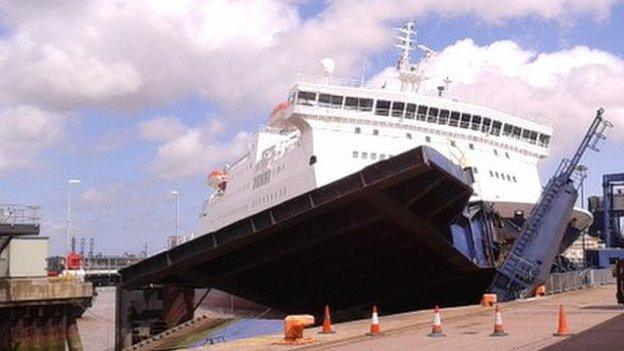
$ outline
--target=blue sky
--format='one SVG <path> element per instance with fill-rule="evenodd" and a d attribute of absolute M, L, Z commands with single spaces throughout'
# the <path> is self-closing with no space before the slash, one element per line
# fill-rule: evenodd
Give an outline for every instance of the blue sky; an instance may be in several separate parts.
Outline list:
<path fill-rule="evenodd" d="M 3 33 L 0 39 L 0 72 L 16 73 L 0 83 L 0 120 L 4 125 L 0 141 L 0 202 L 42 205 L 43 235 L 51 236 L 51 253 L 59 253 L 63 246 L 67 179 L 80 178 L 83 183 L 73 189 L 75 233 L 79 237 L 95 237 L 97 252 L 138 252 L 147 241 L 151 252 L 164 246 L 173 226 L 171 189 L 180 191 L 180 232 L 185 233 L 196 228 L 201 204 L 210 193 L 203 180 L 211 168 L 234 158 L 244 136 L 266 121 L 268 112 L 284 94 L 296 70 L 315 70 L 320 56 L 335 56 L 340 71 L 357 76 L 365 57 L 370 78 L 396 62 L 396 54 L 387 35 L 391 27 L 408 19 L 417 20 L 420 41 L 442 53 L 441 63 L 467 59 L 446 54 L 461 39 L 472 38 L 470 49 L 488 54 L 494 42 L 510 41 L 518 45 L 508 55 L 533 55 L 519 68 L 484 59 L 484 66 L 500 68 L 501 72 L 517 69 L 519 80 L 535 81 L 535 75 L 553 76 L 556 82 L 549 85 L 526 85 L 527 94 L 546 91 L 551 97 L 544 103 L 530 105 L 529 112 L 540 112 L 554 121 L 557 146 L 552 157 L 540 165 L 543 183 L 563 156 L 573 151 L 599 103 L 606 102 L 607 114 L 624 110 L 624 102 L 608 91 L 624 83 L 623 62 L 624 2 L 603 1 L 579 10 L 569 11 L 569 2 L 561 0 L 561 9 L 521 7 L 502 10 L 488 1 L 475 1 L 474 8 L 449 4 L 448 8 L 412 8 L 402 13 L 400 4 L 364 2 L 366 17 L 351 22 L 340 1 L 299 3 L 257 0 L 250 15 L 243 6 L 218 1 L 193 3 L 193 9 L 173 8 L 153 2 L 121 6 L 130 13 L 117 14 L 104 3 L 93 1 L 86 6 L 70 0 L 55 10 L 43 4 L 28 9 L 16 2 L 0 8 Z M 598 193 L 602 173 L 624 171 L 622 133 L 614 130 L 601 153 L 589 155 L 586 162 L 591 170 L 586 193 Z M 605 85 L 595 83 L 579 92 L 578 72 L 572 69 L 561 71 L 537 60 L 539 54 L 559 54 L 570 66 L 588 67 L 613 78 Z M 477 70 L 470 80 L 458 83 L 473 87 L 492 79 Z M 238 28 L 227 24 L 251 21 L 249 33 L 230 33 Z M 566 106 L 565 98 L 596 94 L 572 106 Z M 142 30 L 133 27 L 131 16 L 158 20 L 136 23 Z M 165 130 L 150 129 L 151 122 L 160 118 Z M 191 23 L 197 27 L 154 25 L 165 23 Z M 581 55 L 574 48 L 587 46 L 592 52 Z M 25 36 L 35 43 L 33 48 L 21 42 Z M 384 16 L 375 17 L 385 5 L 388 9 Z M 328 40 L 304 40 L 316 35 Z M 184 20 L 190 13 L 194 22 Z M 114 22 L 115 30 L 105 30 Z M 23 105 L 35 109 L 24 112 Z"/>

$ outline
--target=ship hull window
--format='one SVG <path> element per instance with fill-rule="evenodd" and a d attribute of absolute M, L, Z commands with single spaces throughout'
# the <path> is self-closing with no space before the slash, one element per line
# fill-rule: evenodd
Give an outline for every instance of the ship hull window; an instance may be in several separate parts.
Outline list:
<path fill-rule="evenodd" d="M 430 106 L 427 117 L 427 122 L 430 123 L 436 123 L 439 111 L 439 109 L 431 107 Z"/>
<path fill-rule="evenodd" d="M 484 118 L 483 121 L 481 128 L 481 132 L 486 133 L 488 133 L 491 125 L 491 120 L 488 118 Z"/>
<path fill-rule="evenodd" d="M 391 113 L 392 117 L 399 117 L 399 118 L 403 117 L 404 110 L 405 106 L 405 103 L 401 102 L 393 102 L 392 105 L 392 111 Z"/>
<path fill-rule="evenodd" d="M 297 95 L 297 104 L 310 106 L 314 106 L 316 103 L 316 98 L 317 94 L 313 92 L 299 91 Z"/>
<path fill-rule="evenodd" d="M 425 121 L 427 110 L 427 108 L 428 107 L 420 105 L 422 106 L 418 106 L 417 120 L 421 121 Z"/>
<path fill-rule="evenodd" d="M 499 136 L 500 135 L 502 123 L 498 121 L 493 121 L 492 124 L 491 132 L 490 133 L 495 136 Z"/>
<path fill-rule="evenodd" d="M 442 125 L 446 125 L 448 122 L 450 114 L 449 110 L 441 110 L 438 122 L 438 124 Z"/>
<path fill-rule="evenodd" d="M 373 107 L 373 99 L 369 99 L 361 98 L 358 101 L 358 107 L 360 111 L 369 112 L 371 112 Z"/>
<path fill-rule="evenodd" d="M 503 130 L 503 136 L 509 136 L 511 135 L 513 130 L 513 126 L 509 124 L 505 124 Z"/>
<path fill-rule="evenodd" d="M 475 131 L 478 131 L 480 127 L 481 121 L 481 116 L 474 115 L 472 119 L 471 125 L 471 129 Z"/>
<path fill-rule="evenodd" d="M 383 116 L 387 116 L 389 115 L 390 105 L 390 101 L 384 100 L 377 100 L 375 110 L 375 114 Z"/>
<path fill-rule="evenodd" d="M 405 118 L 408 119 L 414 119 L 416 112 L 416 105 L 414 104 L 410 104 L 408 103 L 406 107 Z"/>
<path fill-rule="evenodd" d="M 343 100 L 343 96 L 338 96 L 332 95 L 331 98 L 331 107 L 334 108 L 338 108 L 338 109 L 342 108 Z"/>
<path fill-rule="evenodd" d="M 450 118 L 449 125 L 453 127 L 457 127 L 459 122 L 460 113 L 458 112 L 452 112 Z"/>
<path fill-rule="evenodd" d="M 462 114 L 461 117 L 460 128 L 465 128 L 466 130 L 469 126 L 471 118 L 471 115 L 469 114 Z"/>
<path fill-rule="evenodd" d="M 354 97 L 346 97 L 345 102 L 345 110 L 357 110 L 358 108 L 358 99 Z"/>
<path fill-rule="evenodd" d="M 550 136 L 542 134 L 540 134 L 539 137 L 539 146 L 544 147 L 548 147 L 550 139 Z"/>
<path fill-rule="evenodd" d="M 331 99 L 331 95 L 327 94 L 320 94 L 319 97 L 319 103 L 318 103 L 320 107 L 330 107 Z"/>

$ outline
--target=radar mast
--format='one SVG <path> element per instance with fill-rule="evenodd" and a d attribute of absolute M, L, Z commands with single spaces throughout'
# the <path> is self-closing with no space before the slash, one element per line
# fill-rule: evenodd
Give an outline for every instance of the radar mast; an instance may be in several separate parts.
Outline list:
<path fill-rule="evenodd" d="M 402 27 L 395 28 L 397 32 L 395 47 L 399 49 L 400 56 L 396 66 L 399 73 L 399 78 L 401 82 L 401 91 L 413 91 L 420 92 L 422 82 L 429 78 L 424 75 L 425 67 L 428 62 L 435 52 L 431 49 L 424 45 L 417 45 L 416 37 L 417 33 L 414 21 L 409 21 Z M 410 56 L 415 46 L 423 52 L 421 60 L 416 64 L 410 63 Z"/>

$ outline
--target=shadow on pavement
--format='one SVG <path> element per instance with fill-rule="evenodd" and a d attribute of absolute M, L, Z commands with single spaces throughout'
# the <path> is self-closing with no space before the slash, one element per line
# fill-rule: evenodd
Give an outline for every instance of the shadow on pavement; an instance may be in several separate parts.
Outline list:
<path fill-rule="evenodd" d="M 616 350 L 622 350 L 624 347 L 624 314 L 621 314 L 581 333 L 568 337 L 557 343 L 542 349 L 542 351 L 570 351 L 593 350 L 607 351 Z M 573 320 L 570 324 L 573 332 Z"/>

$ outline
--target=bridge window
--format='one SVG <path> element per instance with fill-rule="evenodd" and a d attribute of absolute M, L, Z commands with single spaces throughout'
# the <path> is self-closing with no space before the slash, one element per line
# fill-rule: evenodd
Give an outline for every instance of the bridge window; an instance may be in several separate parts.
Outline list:
<path fill-rule="evenodd" d="M 406 133 L 406 137 L 409 139 L 412 139 L 412 134 L 410 133 Z"/>
<path fill-rule="evenodd" d="M 550 139 L 550 136 L 542 134 L 540 134 L 539 137 L 539 146 L 544 147 L 548 147 Z"/>
<path fill-rule="evenodd" d="M 372 160 L 376 160 L 377 158 L 377 154 L 375 153 L 371 153 L 371 158 Z"/>
<path fill-rule="evenodd" d="M 405 107 L 405 103 L 401 102 L 396 102 L 396 101 L 392 103 L 392 116 L 395 117 L 403 117 L 403 112 Z"/>
<path fill-rule="evenodd" d="M 431 137 L 429 136 L 425 136 L 425 140 L 427 143 L 431 142 Z"/>
<path fill-rule="evenodd" d="M 408 119 L 414 119 L 414 117 L 416 113 L 416 106 L 417 105 L 408 103 L 406 107 L 405 118 Z"/>
<path fill-rule="evenodd" d="M 481 116 L 475 115 L 474 115 L 472 119 L 471 128 L 473 130 L 478 131 L 481 123 Z"/>
<path fill-rule="evenodd" d="M 529 142 L 532 144 L 536 144 L 538 133 L 534 131 L 531 131 L 529 138 Z"/>
<path fill-rule="evenodd" d="M 448 123 L 449 116 L 450 114 L 449 110 L 444 110 L 444 109 L 440 111 L 440 115 L 439 117 L 438 124 L 445 125 Z"/>
<path fill-rule="evenodd" d="M 358 109 L 361 111 L 368 112 L 372 111 L 373 105 L 373 99 L 361 98 L 359 98 L 358 103 Z"/>
<path fill-rule="evenodd" d="M 359 151 L 353 151 L 352 156 L 353 158 L 357 158 L 359 153 L 357 152 Z"/>
<path fill-rule="evenodd" d="M 331 107 L 334 108 L 342 108 L 343 100 L 343 96 L 341 96 L 331 95 Z"/>
<path fill-rule="evenodd" d="M 462 114 L 461 117 L 460 128 L 465 128 L 466 130 L 469 126 L 471 118 L 471 115 L 469 114 Z"/>
<path fill-rule="evenodd" d="M 499 136 L 501 132 L 502 123 L 498 121 L 493 121 L 492 123 L 492 127 L 490 133 L 495 136 Z"/>
<path fill-rule="evenodd" d="M 453 127 L 457 127 L 459 122 L 460 114 L 459 112 L 452 112 L 450 116 L 450 118 L 449 125 Z"/>
<path fill-rule="evenodd" d="M 359 127 L 355 127 L 355 134 L 360 134 L 361 132 L 361 128 Z"/>
<path fill-rule="evenodd" d="M 513 130 L 512 135 L 513 138 L 520 139 L 521 135 L 521 128 L 519 127 L 514 126 Z"/>
<path fill-rule="evenodd" d="M 512 176 L 513 182 L 516 183 L 517 181 L 516 177 L 514 176 Z"/>
<path fill-rule="evenodd" d="M 430 107 L 428 112 L 427 121 L 429 123 L 436 123 L 438 114 L 439 113 L 439 109 L 431 107 Z"/>
<path fill-rule="evenodd" d="M 344 105 L 345 110 L 357 110 L 358 108 L 358 98 L 352 97 L 346 97 L 345 102 L 345 107 Z"/>
<path fill-rule="evenodd" d="M 382 155 L 381 153 L 379 157 L 380 159 L 381 160 L 385 160 L 386 159 L 386 155 L 382 153 Z"/>
<path fill-rule="evenodd" d="M 384 116 L 388 116 L 389 114 L 390 105 L 390 101 L 384 100 L 377 100 L 376 104 L 375 113 L 378 115 Z"/>
<path fill-rule="evenodd" d="M 331 95 L 329 94 L 320 94 L 319 97 L 319 106 L 322 107 L 330 107 L 331 99 Z"/>
<path fill-rule="evenodd" d="M 531 131 L 529 130 L 524 129 L 523 131 L 522 129 L 522 140 L 526 141 L 528 142 L 530 138 Z"/>
<path fill-rule="evenodd" d="M 483 118 L 483 122 L 481 128 L 481 132 L 486 133 L 488 133 L 490 128 L 491 122 L 492 121 L 488 118 Z"/>
<path fill-rule="evenodd" d="M 366 152 L 362 152 L 361 156 L 362 156 L 363 159 L 367 159 L 368 157 L 368 153 Z"/>
<path fill-rule="evenodd" d="M 297 95 L 297 102 L 298 104 L 312 106 L 316 104 L 316 98 L 317 94 L 313 92 L 299 91 Z"/>
<path fill-rule="evenodd" d="M 373 130 L 373 135 L 376 136 L 380 135 L 379 134 L 379 131 L 376 129 Z"/>
<path fill-rule="evenodd" d="M 511 135 L 513 130 L 513 126 L 509 124 L 505 124 L 503 130 L 503 136 L 509 136 Z"/>
<path fill-rule="evenodd" d="M 419 106 L 418 107 L 417 120 L 421 121 L 425 121 L 425 119 L 427 111 L 427 106 L 423 106 L 421 105 Z"/>

